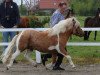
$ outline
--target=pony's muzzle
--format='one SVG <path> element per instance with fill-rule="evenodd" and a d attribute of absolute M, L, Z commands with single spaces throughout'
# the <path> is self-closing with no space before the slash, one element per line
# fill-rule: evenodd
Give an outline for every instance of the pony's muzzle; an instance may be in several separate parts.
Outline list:
<path fill-rule="evenodd" d="M 84 31 L 81 31 L 79 35 L 81 37 L 85 36 L 84 35 Z"/>

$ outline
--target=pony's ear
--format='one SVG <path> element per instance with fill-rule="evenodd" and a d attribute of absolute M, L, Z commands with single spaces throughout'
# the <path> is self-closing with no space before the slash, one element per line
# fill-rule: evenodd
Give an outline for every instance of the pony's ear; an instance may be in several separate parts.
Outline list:
<path fill-rule="evenodd" d="M 72 20 L 73 24 L 73 28 L 74 27 L 76 22 L 73 18 Z"/>

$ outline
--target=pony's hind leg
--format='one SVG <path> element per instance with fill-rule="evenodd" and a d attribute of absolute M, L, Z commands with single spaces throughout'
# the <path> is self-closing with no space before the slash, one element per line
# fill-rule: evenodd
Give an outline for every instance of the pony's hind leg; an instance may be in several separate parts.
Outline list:
<path fill-rule="evenodd" d="M 14 54 L 12 56 L 8 65 L 7 66 L 7 71 L 13 64 L 13 62 L 16 57 L 20 54 L 20 50 L 16 50 Z"/>
<path fill-rule="evenodd" d="M 36 67 L 37 65 L 37 63 L 33 60 L 32 59 L 30 56 L 30 54 L 31 54 L 29 50 L 26 50 L 26 54 L 25 52 L 24 56 L 30 63 Z"/>

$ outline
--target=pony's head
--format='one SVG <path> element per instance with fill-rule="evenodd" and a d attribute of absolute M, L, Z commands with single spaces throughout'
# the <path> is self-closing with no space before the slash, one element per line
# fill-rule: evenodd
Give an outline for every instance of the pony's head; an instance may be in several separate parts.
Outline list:
<path fill-rule="evenodd" d="M 66 30 L 70 30 L 71 29 L 72 30 L 72 34 L 78 36 L 82 37 L 83 35 L 84 37 L 84 32 L 81 28 L 80 26 L 80 22 L 74 17 L 70 18 L 69 18 L 68 22 L 69 20 L 69 24 L 66 29 Z"/>
<path fill-rule="evenodd" d="M 84 32 L 81 28 L 80 26 L 80 22 L 74 17 L 72 17 L 65 20 L 68 21 L 68 25 L 66 27 L 67 32 L 68 30 L 72 30 L 72 34 L 78 36 L 82 37 L 83 35 L 84 37 Z"/>
<path fill-rule="evenodd" d="M 84 36 L 84 31 L 81 29 L 79 21 L 74 17 L 70 17 L 72 18 L 68 18 L 66 19 L 61 21 L 52 28 L 54 30 L 50 31 L 52 32 L 51 35 L 55 35 L 61 33 L 67 32 L 72 30 L 72 34 L 82 37 L 80 36 Z"/>
<path fill-rule="evenodd" d="M 72 22 L 73 20 L 73 35 L 80 36 L 80 37 L 84 36 L 84 31 L 81 29 L 80 24 L 77 19 L 73 19 Z"/>

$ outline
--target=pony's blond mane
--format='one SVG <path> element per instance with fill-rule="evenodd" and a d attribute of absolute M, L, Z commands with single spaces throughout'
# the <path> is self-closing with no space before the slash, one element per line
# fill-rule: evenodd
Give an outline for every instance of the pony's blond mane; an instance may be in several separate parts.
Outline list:
<path fill-rule="evenodd" d="M 72 18 L 68 18 L 66 19 L 61 21 L 52 28 L 49 30 L 51 36 L 52 35 L 56 35 L 60 33 L 64 33 L 66 30 L 67 29 L 68 30 L 72 28 L 73 26 L 73 21 L 72 20 L 74 19 L 76 23 L 75 24 L 76 27 L 80 25 L 79 21 L 74 17 L 70 17 Z"/>

